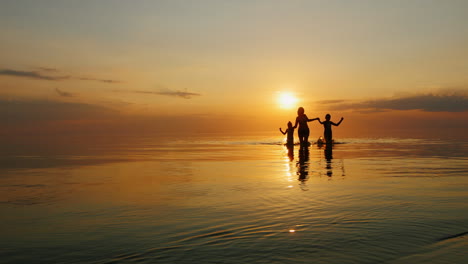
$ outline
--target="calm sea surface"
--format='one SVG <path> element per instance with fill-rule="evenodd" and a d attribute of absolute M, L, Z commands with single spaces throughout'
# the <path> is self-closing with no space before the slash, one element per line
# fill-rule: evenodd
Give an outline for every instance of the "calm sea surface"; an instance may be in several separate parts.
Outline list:
<path fill-rule="evenodd" d="M 227 137 L 202 136 L 186 138 L 142 138 L 129 143 L 110 141 L 90 146 L 76 144 L 72 147 L 44 145 L 31 146 L 19 145 L 4 147 L 0 156 L 0 263 L 392 263 L 468 263 L 468 141 L 388 138 L 372 139 L 342 139 L 331 148 L 315 145 L 302 149 L 295 145 L 291 150 L 282 145 L 283 137 Z"/>

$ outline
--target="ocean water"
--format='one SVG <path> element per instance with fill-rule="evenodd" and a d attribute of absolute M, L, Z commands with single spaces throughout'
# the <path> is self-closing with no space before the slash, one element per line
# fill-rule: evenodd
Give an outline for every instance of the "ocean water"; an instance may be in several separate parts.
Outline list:
<path fill-rule="evenodd" d="M 468 141 L 458 140 L 384 138 L 341 139 L 331 148 L 313 144 L 306 148 L 283 146 L 283 137 L 241 136 L 232 137 L 201 136 L 186 138 L 143 138 L 131 140 L 108 141 L 90 145 L 61 143 L 56 145 L 4 145 L 0 158 L 0 263 L 341 263 L 468 263 Z"/>

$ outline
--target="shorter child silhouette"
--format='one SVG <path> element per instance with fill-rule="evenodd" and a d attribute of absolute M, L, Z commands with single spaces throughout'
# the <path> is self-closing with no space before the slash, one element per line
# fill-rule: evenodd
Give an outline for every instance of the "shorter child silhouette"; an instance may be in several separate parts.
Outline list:
<path fill-rule="evenodd" d="M 287 142 L 286 144 L 291 146 L 292 145 L 294 144 L 294 127 L 293 127 L 291 122 L 289 121 L 287 124 L 288 128 L 284 131 L 280 128 L 279 129 L 282 134 L 285 135 L 287 134 Z"/>
<path fill-rule="evenodd" d="M 324 135 L 325 141 L 328 145 L 328 143 L 333 143 L 332 130 L 331 126 L 333 125 L 335 126 L 339 126 L 344 119 L 343 116 L 338 123 L 335 123 L 331 121 L 330 122 L 331 116 L 330 114 L 327 114 L 325 117 L 326 120 L 322 122 L 319 118 L 320 125 L 321 123 L 324 127 Z"/>

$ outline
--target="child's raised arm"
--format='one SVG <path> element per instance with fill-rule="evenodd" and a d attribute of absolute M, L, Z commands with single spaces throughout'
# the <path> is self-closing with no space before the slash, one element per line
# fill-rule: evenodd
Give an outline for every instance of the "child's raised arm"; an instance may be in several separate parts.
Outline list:
<path fill-rule="evenodd" d="M 344 119 L 343 116 L 337 124 L 336 124 L 332 122 L 331 124 L 333 124 L 335 126 L 339 126 Z"/>
<path fill-rule="evenodd" d="M 280 131 L 284 136 L 287 132 L 287 130 L 283 132 L 283 131 L 280 127 L 279 129 Z"/>

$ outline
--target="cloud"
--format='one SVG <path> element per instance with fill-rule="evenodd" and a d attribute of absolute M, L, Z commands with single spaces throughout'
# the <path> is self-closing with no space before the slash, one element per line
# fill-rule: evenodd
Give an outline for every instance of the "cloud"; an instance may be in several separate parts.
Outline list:
<path fill-rule="evenodd" d="M 0 70 L 0 75 L 12 76 L 15 77 L 26 78 L 42 80 L 49 80 L 53 81 L 69 79 L 71 77 L 69 76 L 54 76 L 44 75 L 44 74 L 37 71 L 21 71 L 9 69 L 4 69 Z"/>
<path fill-rule="evenodd" d="M 34 67 L 37 69 L 41 71 L 50 72 L 58 72 L 58 70 L 54 68 L 42 67 Z"/>
<path fill-rule="evenodd" d="M 75 95 L 71 93 L 63 91 L 57 88 L 55 88 L 56 93 L 61 96 L 64 97 L 74 97 Z"/>
<path fill-rule="evenodd" d="M 160 95 L 167 96 L 178 97 L 186 99 L 189 99 L 193 97 L 194 96 L 201 96 L 201 94 L 197 93 L 190 92 L 184 91 L 174 90 L 162 89 L 164 90 L 154 91 L 144 91 L 140 90 L 138 91 L 134 91 L 134 93 L 147 94 Z"/>
<path fill-rule="evenodd" d="M 80 80 L 95 81 L 100 82 L 113 84 L 116 83 L 121 83 L 121 81 L 108 79 L 101 79 L 93 78 L 81 77 L 76 79 Z"/>
<path fill-rule="evenodd" d="M 323 100 L 321 101 L 317 101 L 317 103 L 322 104 L 334 104 L 346 102 L 346 100 Z"/>
<path fill-rule="evenodd" d="M 93 120 L 106 118 L 115 116 L 119 113 L 115 111 L 101 106 L 81 103 L 62 102 L 46 100 L 8 100 L 0 98 L 0 124 L 7 124 L 11 125 L 15 124 L 32 123 L 48 121 L 82 120 Z"/>
<path fill-rule="evenodd" d="M 362 112 L 369 112 L 395 110 L 420 110 L 428 112 L 461 112 L 468 111 L 468 93 L 462 90 L 454 91 L 445 90 L 438 93 L 419 94 L 401 97 L 384 98 L 362 101 L 322 101 L 316 102 L 323 106 L 333 110 L 338 110 L 342 111 L 347 110 L 356 110 Z"/>
<path fill-rule="evenodd" d="M 57 81 L 61 81 L 71 79 L 86 81 L 94 81 L 106 83 L 110 84 L 121 83 L 121 81 L 109 79 L 103 79 L 88 77 L 65 76 L 50 75 L 53 73 L 59 73 L 59 70 L 54 68 L 40 67 L 35 67 L 36 71 L 25 71 L 10 69 L 0 69 L 0 75 L 11 76 L 21 78 L 25 78 L 41 80 Z"/>

